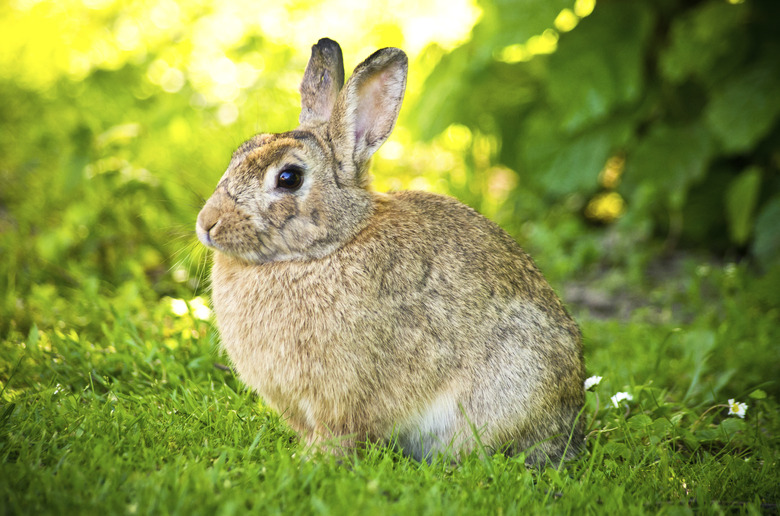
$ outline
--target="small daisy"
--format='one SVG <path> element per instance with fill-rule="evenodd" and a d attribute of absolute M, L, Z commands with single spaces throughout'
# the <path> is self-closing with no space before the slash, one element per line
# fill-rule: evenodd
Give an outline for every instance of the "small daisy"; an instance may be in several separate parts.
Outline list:
<path fill-rule="evenodd" d="M 746 411 L 749 406 L 745 403 L 737 402 L 733 399 L 729 399 L 728 402 L 729 410 L 728 415 L 734 415 L 744 419 Z"/>
<path fill-rule="evenodd" d="M 626 392 L 619 392 L 610 398 L 615 408 L 619 407 L 619 403 L 624 400 L 629 401 L 633 400 L 633 396 Z"/>
<path fill-rule="evenodd" d="M 584 381 L 584 388 L 586 391 L 590 390 L 598 385 L 602 379 L 602 376 L 591 376 Z"/>

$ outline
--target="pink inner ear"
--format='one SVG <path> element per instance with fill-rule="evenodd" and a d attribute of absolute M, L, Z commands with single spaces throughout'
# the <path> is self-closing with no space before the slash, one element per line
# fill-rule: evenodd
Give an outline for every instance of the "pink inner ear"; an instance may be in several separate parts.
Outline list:
<path fill-rule="evenodd" d="M 371 138 L 366 134 L 371 132 L 372 127 L 378 124 L 380 119 L 387 108 L 384 104 L 386 95 L 385 88 L 386 83 L 391 77 L 390 71 L 384 71 L 366 81 L 362 84 L 358 93 L 358 102 L 356 116 L 355 137 L 356 143 L 364 139 L 370 140 L 366 143 L 371 144 Z"/>

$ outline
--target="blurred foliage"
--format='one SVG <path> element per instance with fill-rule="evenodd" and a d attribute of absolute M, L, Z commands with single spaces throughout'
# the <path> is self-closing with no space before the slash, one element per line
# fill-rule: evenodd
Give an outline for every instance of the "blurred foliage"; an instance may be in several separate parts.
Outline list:
<path fill-rule="evenodd" d="M 213 2 L 82 0 L 45 1 L 15 0 L 0 5 L 0 185 L 0 335 L 15 327 L 25 333 L 36 323 L 45 328 L 87 324 L 97 313 L 66 323 L 65 307 L 83 294 L 121 296 L 130 291 L 149 302 L 165 295 L 189 296 L 207 289 L 207 255 L 194 237 L 194 218 L 222 174 L 234 148 L 257 131 L 283 131 L 295 127 L 299 108 L 298 86 L 313 43 L 325 35 L 340 40 L 349 69 L 380 46 L 397 45 L 408 49 L 413 57 L 432 41 L 440 48 L 450 48 L 464 39 L 479 13 L 471 3 L 434 1 L 422 6 L 410 1 L 393 2 L 395 10 L 379 2 L 356 9 L 345 0 L 324 3 L 235 1 Z M 403 188 L 418 170 L 411 170 L 402 180 L 385 174 L 385 182 Z M 446 3 L 448 15 L 431 25 Z M 384 164 L 391 164 L 392 145 L 385 153 Z M 418 73 L 409 81 L 412 86 L 426 73 Z"/>
<path fill-rule="evenodd" d="M 683 243 L 738 257 L 748 250 L 765 268 L 777 263 L 780 252 L 780 230 L 776 223 L 780 206 L 780 60 L 779 4 L 775 0 L 617 1 L 481 0 L 484 15 L 474 29 L 472 40 L 444 56 L 428 79 L 418 105 L 415 122 L 421 134 L 429 138 L 447 131 L 454 123 L 495 142 L 495 158 L 520 176 L 512 198 L 527 199 L 529 191 L 547 203 L 563 200 L 595 222 L 609 222 L 626 213 L 619 224 L 628 232 L 646 238 L 665 234 L 669 244 Z"/>
<path fill-rule="evenodd" d="M 314 3 L 298 0 L 275 1 L 73 0 L 9 0 L 0 9 L 0 332 L 90 324 L 101 315 L 87 311 L 75 322 L 62 315 L 84 296 L 136 297 L 149 303 L 163 296 L 191 297 L 207 290 L 208 255 L 193 236 L 194 220 L 238 144 L 256 132 L 289 130 L 296 124 L 299 101 L 297 87 L 313 41 L 327 35 L 342 43 L 348 71 L 378 46 L 404 47 L 411 59 L 407 98 L 397 129 L 373 160 L 377 190 L 413 188 L 452 194 L 500 223 L 521 240 L 556 286 L 589 269 L 625 264 L 632 279 L 640 278 L 659 246 L 654 237 L 661 233 L 736 258 L 747 249 L 768 268 L 780 253 L 777 135 L 778 98 L 777 41 L 773 27 L 778 8 L 768 0 L 681 2 L 537 0 L 451 1 L 377 0 L 357 7 L 349 0 Z M 780 266 L 768 274 L 767 292 L 780 283 Z M 762 296 L 768 306 L 778 306 L 777 295 Z"/>

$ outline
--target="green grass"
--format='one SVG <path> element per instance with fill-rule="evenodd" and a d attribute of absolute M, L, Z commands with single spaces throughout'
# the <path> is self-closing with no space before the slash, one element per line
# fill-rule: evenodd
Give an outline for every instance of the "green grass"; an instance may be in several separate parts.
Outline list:
<path fill-rule="evenodd" d="M 619 100 L 612 82 L 562 85 L 578 94 L 588 91 L 612 106 L 600 114 L 580 102 L 550 105 L 561 66 L 576 56 L 618 57 L 628 67 L 626 52 L 611 52 L 617 33 L 586 48 L 568 47 L 563 33 L 557 54 L 511 65 L 491 59 L 499 25 L 475 30 L 471 40 L 489 73 L 474 75 L 475 54 L 464 47 L 448 54 L 435 44 L 412 59 L 406 105 L 394 137 L 403 153 L 378 154 L 374 164 L 378 190 L 410 187 L 419 179 L 476 207 L 516 235 L 568 303 L 584 331 L 587 372 L 604 378 L 587 397 L 588 453 L 558 468 L 526 471 L 521 457 L 471 455 L 457 467 L 441 462 L 418 464 L 380 446 L 338 463 L 332 457 L 310 456 L 279 416 L 267 410 L 223 365 L 215 327 L 194 313 L 174 314 L 171 297 L 189 299 L 203 293 L 204 255 L 192 236 L 195 217 L 216 184 L 236 146 L 256 132 L 291 129 L 299 111 L 296 85 L 309 51 L 295 37 L 285 44 L 254 29 L 231 42 L 215 41 L 209 61 L 245 63 L 263 72 L 227 104 L 206 81 L 195 34 L 222 23 L 222 2 L 180 4 L 179 21 L 166 32 L 146 23 L 137 49 L 110 63 L 129 21 L 154 18 L 155 3 L 102 2 L 83 9 L 78 2 L 12 2 L 0 9 L 0 71 L 0 516 L 4 514 L 397 514 L 778 513 L 780 470 L 780 268 L 777 223 L 777 109 L 765 109 L 764 124 L 743 115 L 743 105 L 757 107 L 772 90 L 773 82 L 744 80 L 763 62 L 752 52 L 738 52 L 728 59 L 688 60 L 692 68 L 670 83 L 663 66 L 708 41 L 730 41 L 732 49 L 769 49 L 771 16 L 752 16 L 758 30 L 744 30 L 744 24 L 720 23 L 702 40 L 676 38 L 674 28 L 696 27 L 722 8 L 757 14 L 771 2 L 717 7 L 713 1 L 645 8 L 658 14 L 652 43 L 634 50 L 649 93 Z M 626 154 L 627 167 L 621 187 L 629 211 L 612 226 L 586 226 L 581 215 L 598 186 L 594 167 L 607 147 Z M 355 39 L 344 55 L 355 64 L 366 44 L 399 44 L 400 20 L 372 17 L 368 9 L 361 30 L 372 37 Z M 605 2 L 576 30 L 615 29 L 608 11 L 625 9 L 620 2 Z M 677 130 L 706 128 L 724 142 L 690 147 L 675 141 Z M 153 77 L 163 62 L 188 78 L 175 94 Z M 544 2 L 522 2 L 531 16 L 505 22 L 538 25 Z M 428 143 L 420 142 L 426 121 L 447 125 L 459 121 Z M 560 130 L 558 117 L 582 120 L 595 118 L 572 133 Z M 734 119 L 752 122 L 733 127 L 723 122 L 730 96 L 754 100 L 730 103 Z M 726 413 L 730 398 L 749 404 L 744 420 Z M 293 1 L 289 19 L 302 20 L 315 11 Z M 219 112 L 235 104 L 240 118 L 227 126 Z M 634 399 L 614 409 L 609 398 L 621 391 Z M 430 98 L 449 99 L 432 118 Z M 747 264 L 712 263 L 724 256 L 742 257 Z M 680 258 L 681 248 L 718 255 Z M 546 175 L 543 169 L 569 163 L 578 166 Z M 716 81 L 729 67 L 750 72 L 725 74 L 736 80 Z M 674 260 L 662 256 L 662 248 L 677 249 Z M 627 44 L 642 32 L 626 31 Z"/>
<path fill-rule="evenodd" d="M 219 353 L 215 327 L 192 312 L 177 316 L 168 297 L 156 300 L 129 284 L 108 294 L 74 290 L 65 297 L 53 288 L 36 287 L 22 299 L 28 309 L 48 315 L 26 330 L 14 326 L 2 341 L 0 360 L 0 514 L 230 514 L 251 511 L 275 514 L 373 514 L 684 513 L 777 513 L 780 459 L 777 369 L 780 334 L 778 311 L 755 296 L 757 282 L 737 266 L 702 268 L 690 262 L 676 280 L 644 287 L 645 305 L 636 309 L 628 320 L 603 319 L 576 310 L 585 335 L 588 372 L 605 377 L 589 396 L 584 417 L 589 428 L 588 451 L 574 462 L 542 471 L 526 470 L 522 457 L 472 455 L 456 467 L 444 462 L 417 463 L 378 445 L 340 463 L 328 456 L 310 456 L 283 422 L 229 372 L 214 365 L 228 363 Z M 745 420 L 726 414 L 728 397 L 749 404 Z M 616 409 L 608 399 L 617 391 L 630 392 L 634 399 Z"/>

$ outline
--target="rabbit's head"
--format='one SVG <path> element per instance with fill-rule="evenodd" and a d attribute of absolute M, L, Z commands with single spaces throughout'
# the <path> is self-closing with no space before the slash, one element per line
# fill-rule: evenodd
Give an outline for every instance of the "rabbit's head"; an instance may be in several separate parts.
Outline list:
<path fill-rule="evenodd" d="M 405 90 L 407 67 L 407 57 L 400 49 L 388 48 L 377 51 L 357 67 L 345 85 L 341 50 L 337 43 L 323 38 L 314 47 L 300 87 L 302 108 L 297 129 L 282 134 L 259 134 L 243 143 L 235 152 L 223 177 L 197 218 L 197 234 L 202 243 L 222 253 L 250 263 L 302 259 L 315 259 L 328 255 L 356 235 L 367 223 L 373 209 L 372 194 L 368 191 L 370 158 L 389 136 L 396 122 Z"/>

